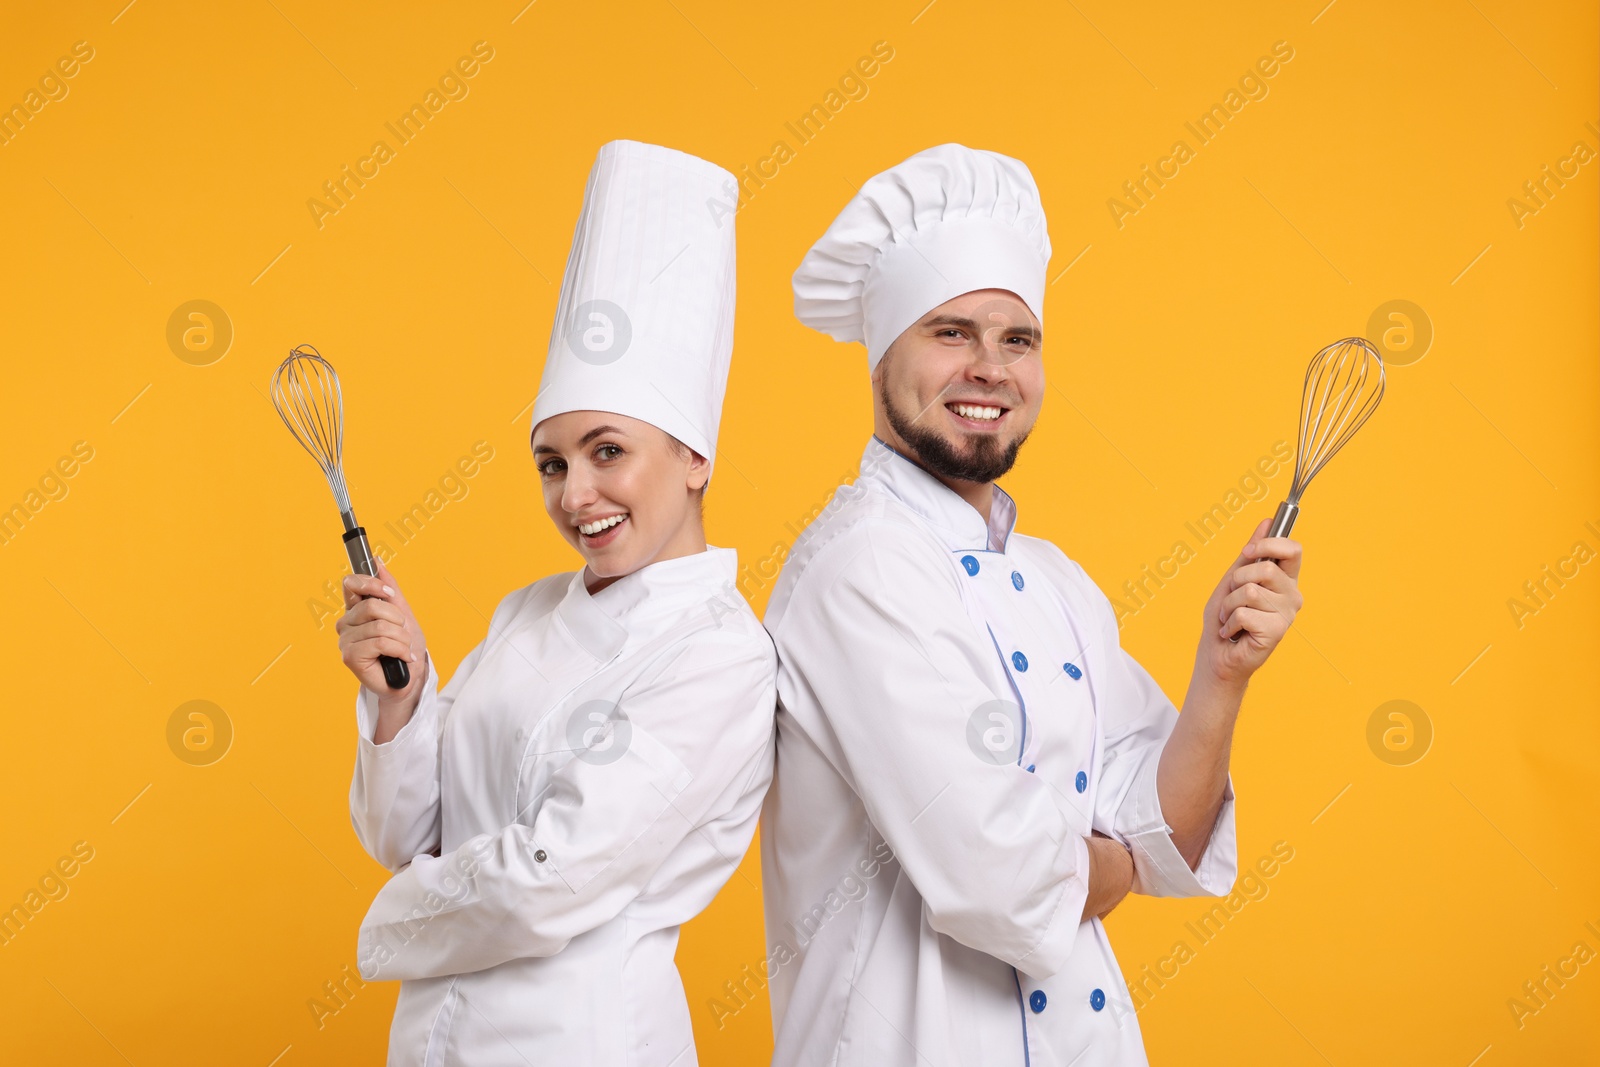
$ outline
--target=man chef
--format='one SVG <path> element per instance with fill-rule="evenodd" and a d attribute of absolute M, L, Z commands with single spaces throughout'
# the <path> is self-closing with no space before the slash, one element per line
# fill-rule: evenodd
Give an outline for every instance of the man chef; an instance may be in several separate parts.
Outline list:
<path fill-rule="evenodd" d="M 1017 503 L 998 485 L 1038 417 L 1045 390 L 1042 315 L 1050 245 L 1036 184 L 1021 161 L 951 143 L 921 152 L 866 182 L 804 258 L 793 278 L 797 317 L 838 340 L 866 343 L 875 425 L 856 478 L 796 540 L 764 618 L 778 650 L 779 739 L 775 782 L 765 802 L 761 840 L 777 1067 L 977 1067 L 1090 1067 L 1147 1063 L 1137 1022 L 1100 918 L 1128 891 L 1158 896 L 1224 895 L 1237 875 L 1230 741 L 1247 682 L 1281 640 L 1299 607 L 1300 545 L 1258 529 L 1210 596 L 1181 717 L 1148 673 L 1120 646 L 1113 608 L 1082 568 L 1049 541 L 1016 533 Z"/>

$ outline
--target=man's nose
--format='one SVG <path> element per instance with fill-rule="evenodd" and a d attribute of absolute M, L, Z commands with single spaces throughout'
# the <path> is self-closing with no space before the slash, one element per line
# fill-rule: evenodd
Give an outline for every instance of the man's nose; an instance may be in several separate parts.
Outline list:
<path fill-rule="evenodd" d="M 973 357 L 969 361 L 967 368 L 967 375 L 970 380 L 992 385 L 1009 379 L 1010 373 L 1009 362 L 1000 348 L 985 337 L 981 337 L 973 347 Z"/>

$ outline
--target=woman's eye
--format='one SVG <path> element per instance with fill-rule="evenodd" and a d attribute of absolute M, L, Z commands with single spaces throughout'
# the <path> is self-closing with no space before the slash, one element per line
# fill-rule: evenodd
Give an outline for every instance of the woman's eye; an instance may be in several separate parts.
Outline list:
<path fill-rule="evenodd" d="M 543 476 L 550 477 L 560 472 L 562 461 L 553 459 L 547 461 L 539 466 L 539 470 Z"/>
<path fill-rule="evenodd" d="M 596 456 L 601 459 L 613 459 L 622 454 L 621 448 L 613 444 L 602 444 L 596 450 Z"/>

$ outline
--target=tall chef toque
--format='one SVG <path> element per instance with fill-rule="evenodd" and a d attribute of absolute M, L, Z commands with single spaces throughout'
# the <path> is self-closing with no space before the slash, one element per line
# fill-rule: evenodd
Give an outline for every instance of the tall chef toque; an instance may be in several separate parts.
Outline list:
<path fill-rule="evenodd" d="M 985 289 L 1007 289 L 1020 297 L 1041 323 L 1050 245 L 1037 187 L 1027 167 L 1020 160 L 950 142 L 921 152 L 868 180 L 802 260 L 793 277 L 795 312 L 800 321 L 841 341 L 865 341 L 872 370 L 893 341 L 935 307 L 964 293 Z"/>
<path fill-rule="evenodd" d="M 532 423 L 573 410 L 600 410 L 640 419 L 665 431 L 714 464 L 716 441 L 733 345 L 735 294 L 735 233 L 731 220 L 717 220 L 707 203 L 726 201 L 737 180 L 724 168 L 678 150 L 619 139 L 602 146 L 591 169 L 564 276 Z"/>

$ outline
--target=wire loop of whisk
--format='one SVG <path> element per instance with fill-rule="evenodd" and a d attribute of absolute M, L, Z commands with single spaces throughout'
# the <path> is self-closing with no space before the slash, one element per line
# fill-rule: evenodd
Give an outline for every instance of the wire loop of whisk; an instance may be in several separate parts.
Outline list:
<path fill-rule="evenodd" d="M 348 528 L 354 525 L 350 500 L 342 469 L 342 397 L 338 375 L 330 363 L 311 346 L 303 344 L 296 347 L 276 370 L 271 385 L 271 398 L 278 413 L 295 438 L 315 459 L 325 476 Z"/>
<path fill-rule="evenodd" d="M 1333 343 L 1319 351 L 1309 365 L 1303 387 L 1296 466 L 1287 501 L 1296 507 L 1307 485 L 1376 410 L 1386 388 L 1384 366 L 1376 348 L 1364 338 L 1352 337 Z"/>

